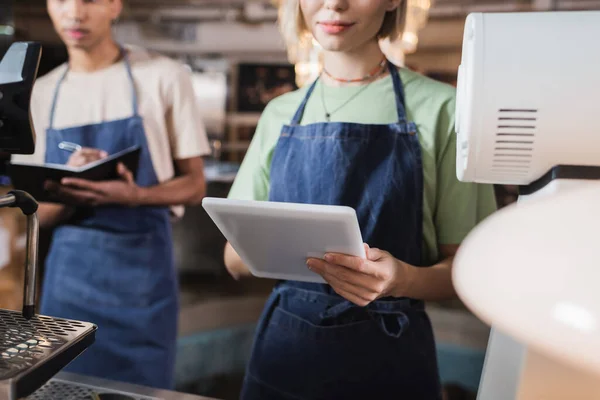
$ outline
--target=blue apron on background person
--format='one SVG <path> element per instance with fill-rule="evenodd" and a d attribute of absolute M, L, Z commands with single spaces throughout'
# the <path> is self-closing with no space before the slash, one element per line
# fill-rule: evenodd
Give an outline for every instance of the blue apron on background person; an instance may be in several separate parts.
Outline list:
<path fill-rule="evenodd" d="M 124 206 L 88 208 L 54 231 L 52 243 L 47 259 L 41 306 L 41 312 L 46 315 L 90 322 L 98 325 L 96 342 L 65 369 L 71 372 L 172 390 L 176 348 L 178 309 L 178 289 L 173 254 L 169 207 L 149 207 L 129 208 Z M 123 119 L 62 129 L 54 129 L 54 118 L 60 88 L 68 69 L 57 83 L 51 110 L 49 128 L 47 132 L 45 162 L 65 164 L 71 154 L 58 148 L 61 141 L 73 142 L 85 147 L 101 149 L 110 154 L 138 145 L 141 149 L 136 184 L 145 187 L 159 184 L 151 159 L 142 120 L 139 114 L 134 82 L 127 55 L 122 51 L 132 95 L 133 116 Z"/>
<path fill-rule="evenodd" d="M 259 323 L 242 393 L 242 400 L 268 400 L 397 399 L 418 400 L 441 399 L 441 392 L 432 327 L 421 300 L 388 298 L 381 299 L 364 308 L 357 306 L 337 295 L 329 285 L 286 281 L 277 285 L 268 300 Z M 317 123 L 300 126 L 306 104 L 316 85 L 316 81 L 309 89 L 289 126 L 284 126 L 274 152 L 271 168 L 269 201 L 351 206 L 356 210 L 364 241 L 372 247 L 388 251 L 396 258 L 416 266 L 422 266 L 423 182 L 421 151 L 416 125 L 406 119 L 403 86 L 396 67 L 388 63 L 396 95 L 398 123 L 374 125 L 351 123 Z"/>

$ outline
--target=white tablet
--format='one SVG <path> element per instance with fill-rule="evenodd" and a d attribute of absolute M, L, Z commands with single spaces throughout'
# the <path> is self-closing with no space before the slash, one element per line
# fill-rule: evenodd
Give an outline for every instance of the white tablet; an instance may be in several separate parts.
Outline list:
<path fill-rule="evenodd" d="M 255 277 L 312 282 L 325 283 L 322 277 L 307 268 L 306 261 L 308 257 L 322 258 L 327 251 L 362 257 L 366 257 L 355 209 L 343 206 L 319 205 L 212 198 L 208 197 L 203 200 L 202 205 L 216 225 L 240 256 Z"/>

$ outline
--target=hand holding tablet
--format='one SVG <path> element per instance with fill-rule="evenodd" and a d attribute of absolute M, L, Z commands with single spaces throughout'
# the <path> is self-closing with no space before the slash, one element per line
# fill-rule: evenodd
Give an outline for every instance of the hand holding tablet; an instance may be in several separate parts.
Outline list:
<path fill-rule="evenodd" d="M 352 208 L 343 206 L 320 205 L 214 198 L 205 198 L 202 203 L 205 210 L 248 267 L 254 276 L 265 278 L 322 283 L 326 283 L 322 276 L 311 271 L 307 266 L 307 258 L 323 258 L 326 253 L 337 253 L 364 258 L 366 257 L 356 213 Z"/>

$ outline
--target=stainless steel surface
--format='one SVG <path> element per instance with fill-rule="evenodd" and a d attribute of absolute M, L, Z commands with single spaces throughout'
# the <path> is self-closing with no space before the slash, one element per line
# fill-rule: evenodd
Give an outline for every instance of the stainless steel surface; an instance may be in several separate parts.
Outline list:
<path fill-rule="evenodd" d="M 30 319 L 25 319 L 19 312 L 0 309 L 0 400 L 14 400 L 29 394 L 40 386 L 62 369 L 93 342 L 96 326 L 90 323 L 53 318 L 45 316 L 35 316 Z"/>
<path fill-rule="evenodd" d="M 17 207 L 21 208 L 22 212 L 27 215 L 27 244 L 24 286 L 23 311 L 23 316 L 28 319 L 34 316 L 35 312 L 35 303 L 38 257 L 39 235 L 39 220 L 36 212 L 37 208 L 37 204 L 31 196 L 23 191 L 18 199 L 15 194 L 8 194 L 0 197 L 0 208 L 5 207 Z"/>
<path fill-rule="evenodd" d="M 37 213 L 27 216 L 27 242 L 26 247 L 27 251 L 26 256 L 26 264 L 24 286 L 24 306 L 35 307 L 36 287 L 38 268 L 38 252 L 39 230 L 39 222 Z"/>
<path fill-rule="evenodd" d="M 16 202 L 16 198 L 14 195 L 10 194 L 8 194 L 0 197 L 0 207 L 6 207 L 11 206 Z"/>
<path fill-rule="evenodd" d="M 157 397 L 149 397 L 137 395 L 136 394 L 110 390 L 109 388 L 105 387 L 102 388 L 76 384 L 71 382 L 66 382 L 54 379 L 26 399 L 28 400 L 96 400 L 99 395 L 109 394 L 127 396 L 127 400 L 157 400 Z"/>
<path fill-rule="evenodd" d="M 127 400 L 217 400 L 194 395 L 155 389 L 147 387 L 123 383 L 85 376 L 61 372 L 46 385 L 27 398 L 27 400 L 94 400 L 94 394 L 118 394 L 131 397 Z"/>

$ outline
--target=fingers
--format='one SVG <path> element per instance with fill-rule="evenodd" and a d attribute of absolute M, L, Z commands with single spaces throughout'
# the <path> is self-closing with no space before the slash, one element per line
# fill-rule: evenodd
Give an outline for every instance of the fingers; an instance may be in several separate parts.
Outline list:
<path fill-rule="evenodd" d="M 378 261 L 385 257 L 386 256 L 390 254 L 386 252 L 376 248 L 370 248 L 367 254 L 367 259 L 370 261 Z"/>
<path fill-rule="evenodd" d="M 88 162 L 85 156 L 84 156 L 78 152 L 74 152 L 70 157 L 67 162 L 67 165 L 70 166 L 75 167 L 79 167 L 84 165 Z"/>
<path fill-rule="evenodd" d="M 374 278 L 370 276 L 344 267 L 345 266 L 334 265 L 319 259 L 309 259 L 307 262 L 308 267 L 313 271 L 323 276 L 327 280 L 326 276 L 329 277 L 333 277 L 335 281 L 345 282 L 352 286 L 359 288 L 363 291 L 370 293 L 377 293 L 377 289 L 379 289 L 379 282 Z"/>
<path fill-rule="evenodd" d="M 75 189 L 60 185 L 54 182 L 51 182 L 44 186 L 50 191 L 51 197 L 65 204 L 78 206 L 82 205 L 89 206 L 98 206 L 101 202 L 101 198 L 97 193 L 89 191 Z"/>
<path fill-rule="evenodd" d="M 331 264 L 339 265 L 353 270 L 362 273 L 371 275 L 375 272 L 373 266 L 368 263 L 368 261 L 359 257 L 346 255 L 342 254 L 333 253 L 329 253 L 324 256 L 325 261 Z"/>
<path fill-rule="evenodd" d="M 117 171 L 120 177 L 124 180 L 129 183 L 133 183 L 134 181 L 133 174 L 123 163 L 119 163 L 117 167 Z"/>
<path fill-rule="evenodd" d="M 367 261 L 379 261 L 390 255 L 386 252 L 376 248 L 370 248 L 365 242 L 364 247 L 365 247 L 366 259 L 363 259 L 359 257 L 335 253 L 329 253 L 324 256 L 324 259 L 331 264 L 340 265 L 361 273 L 373 276 L 379 276 L 379 271 L 377 267 Z"/>
<path fill-rule="evenodd" d="M 60 185 L 56 182 L 54 181 L 48 180 L 44 182 L 44 188 L 45 190 L 53 192 L 59 189 Z"/>
<path fill-rule="evenodd" d="M 71 205 L 78 205 L 95 206 L 101 204 L 102 197 L 100 191 L 91 190 L 85 187 L 88 181 L 80 180 L 76 180 L 75 183 L 78 183 L 84 182 L 79 188 L 75 185 L 71 186 L 66 186 L 53 181 L 46 181 L 44 184 L 44 188 L 49 192 L 51 197 L 63 203 Z"/>
<path fill-rule="evenodd" d="M 100 149 L 83 147 L 75 153 L 79 153 L 87 157 L 89 157 L 104 158 L 108 156 L 108 153 L 105 151 Z"/>
<path fill-rule="evenodd" d="M 325 273 L 321 276 L 329 283 L 336 293 L 357 305 L 363 307 L 376 300 L 378 296 L 377 293 L 372 292 L 360 287 L 355 286 L 338 278 L 334 275 Z"/>
<path fill-rule="evenodd" d="M 83 148 L 78 150 L 71 155 L 67 163 L 67 165 L 74 167 L 80 167 L 90 163 L 104 158 L 108 156 L 107 152 L 99 149 L 87 148 Z"/>
<path fill-rule="evenodd" d="M 81 189 L 89 191 L 101 192 L 101 185 L 97 182 L 87 180 L 78 178 L 64 178 L 60 181 L 62 185 L 71 187 L 77 189 Z"/>

